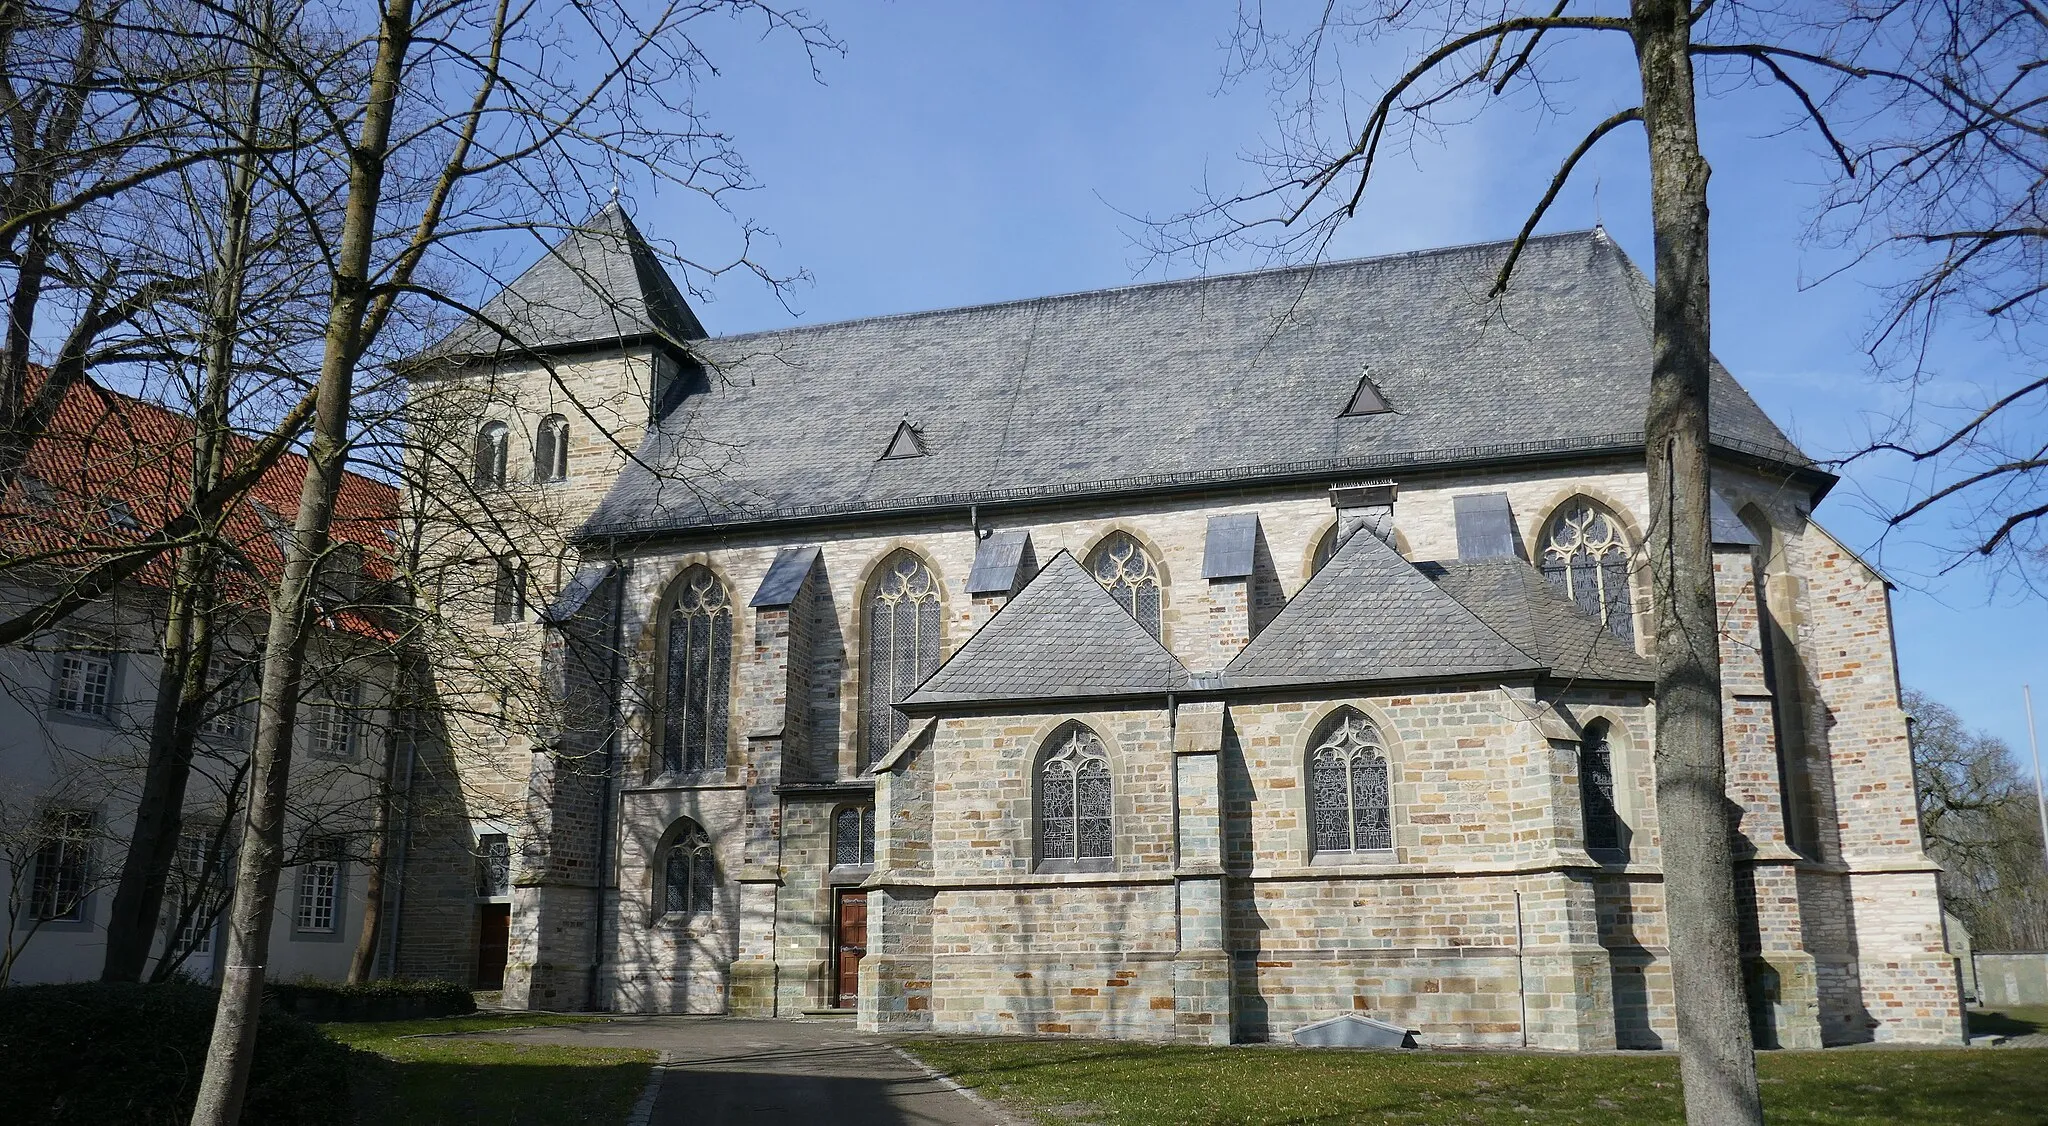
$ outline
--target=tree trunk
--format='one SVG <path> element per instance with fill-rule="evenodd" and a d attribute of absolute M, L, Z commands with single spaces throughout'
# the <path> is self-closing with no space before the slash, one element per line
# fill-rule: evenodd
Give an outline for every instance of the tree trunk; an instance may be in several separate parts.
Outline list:
<path fill-rule="evenodd" d="M 326 549 L 334 505 L 349 452 L 349 412 L 353 370 L 362 353 L 371 286 L 370 267 L 391 126 L 411 37 L 412 0 L 391 0 L 381 13 L 377 56 L 371 68 L 359 139 L 350 148 L 349 188 L 341 226 L 308 461 L 294 532 L 270 616 L 247 812 L 230 922 L 227 962 L 204 1072 L 192 1119 L 193 1126 L 229 1126 L 238 1121 L 255 1043 L 280 865 L 292 743 L 310 621 L 310 597 L 316 566 Z"/>
<path fill-rule="evenodd" d="M 1708 401 L 1710 359 L 1707 164 L 1699 148 L 1690 46 L 1690 11 L 1684 0 L 1635 0 L 1632 13 L 1650 155 L 1655 264 L 1652 373 L 1646 440 L 1651 512 L 1648 549 L 1655 613 L 1656 786 L 1681 1070 L 1688 1123 L 1721 1126 L 1763 1122 L 1743 981 L 1725 770 L 1717 615 L 1709 524 Z"/>
<path fill-rule="evenodd" d="M 214 645 L 215 582 L 218 574 L 218 553 L 205 541 L 181 549 L 174 572 L 143 789 L 108 924 L 102 981 L 140 981 L 156 931 L 168 875 L 177 855 L 185 796 L 201 721 L 212 698 L 209 675 Z M 231 173 L 227 215 L 209 319 L 202 402 L 195 416 L 193 474 L 189 495 L 192 509 L 221 481 L 226 457 L 236 334 L 241 325 L 251 231 L 251 211 L 258 170 L 254 153 L 241 155 Z M 260 66 L 252 78 L 243 133 L 252 148 L 261 122 L 263 75 Z"/>
<path fill-rule="evenodd" d="M 361 928 L 346 979 L 350 985 L 369 981 L 373 976 L 383 919 L 386 873 L 389 857 L 387 844 L 393 804 L 393 768 L 398 756 L 394 752 L 395 739 L 401 736 L 395 728 L 392 736 L 385 739 L 383 759 L 378 775 L 377 803 L 374 809 L 366 864 L 365 899 Z"/>

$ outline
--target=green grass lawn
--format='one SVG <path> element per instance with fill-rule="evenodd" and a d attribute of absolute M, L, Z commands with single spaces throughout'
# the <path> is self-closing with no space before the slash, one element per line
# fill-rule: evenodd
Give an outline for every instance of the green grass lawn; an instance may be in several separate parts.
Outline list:
<path fill-rule="evenodd" d="M 1471 1052 L 1343 1052 L 1271 1047 L 1208 1048 L 1065 1041 L 928 1040 L 905 1045 L 926 1062 L 980 1093 L 1045 1122 L 1139 1124 L 1454 1123 L 1608 1124 L 1679 1123 L 1683 1120 L 1676 1059 L 1670 1055 L 1535 1055 Z M 1758 1059 L 1768 1117 L 1775 1124 L 2034 1123 L 2048 1122 L 2048 1050 L 1862 1050 L 1765 1054 Z"/>
<path fill-rule="evenodd" d="M 1971 1035 L 1990 1035 L 2018 1036 L 2048 1032 L 2048 1006 L 2008 1006 L 1998 1010 L 1973 1010 L 1966 1014 Z"/>
<path fill-rule="evenodd" d="M 368 1053 L 354 1077 L 355 1120 L 364 1124 L 474 1124 L 493 1126 L 557 1126 L 565 1123 L 621 1123 L 637 1098 L 657 1053 L 643 1049 L 573 1048 L 445 1038 L 435 1035 L 596 1021 L 605 1018 L 519 1013 L 374 1023 L 337 1023 L 321 1026 L 328 1036 Z"/>

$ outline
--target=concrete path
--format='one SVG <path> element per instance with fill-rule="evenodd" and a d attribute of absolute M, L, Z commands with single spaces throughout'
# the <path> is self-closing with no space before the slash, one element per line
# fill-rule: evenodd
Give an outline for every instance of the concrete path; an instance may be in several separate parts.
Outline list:
<path fill-rule="evenodd" d="M 987 1104 L 934 1077 L 895 1050 L 887 1038 L 857 1033 L 850 1022 L 747 1020 L 713 1017 L 621 1017 L 604 1023 L 545 1027 L 479 1034 L 490 1039 L 584 1046 L 651 1048 L 664 1054 L 649 1126 L 779 1126 L 785 1124 L 844 1126 L 993 1126 L 1010 1122 Z"/>

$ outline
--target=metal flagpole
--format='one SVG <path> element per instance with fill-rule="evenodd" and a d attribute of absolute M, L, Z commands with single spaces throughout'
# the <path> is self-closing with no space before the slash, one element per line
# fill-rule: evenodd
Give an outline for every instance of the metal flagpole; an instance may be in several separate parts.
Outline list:
<path fill-rule="evenodd" d="M 2042 783 L 2042 766 L 2031 700 L 2030 685 L 2023 685 L 2023 699 L 2026 710 L 2030 747 L 2032 752 L 2037 794 L 2037 801 L 2043 834 L 2044 862 L 2048 862 L 2048 794 L 2044 794 Z"/>

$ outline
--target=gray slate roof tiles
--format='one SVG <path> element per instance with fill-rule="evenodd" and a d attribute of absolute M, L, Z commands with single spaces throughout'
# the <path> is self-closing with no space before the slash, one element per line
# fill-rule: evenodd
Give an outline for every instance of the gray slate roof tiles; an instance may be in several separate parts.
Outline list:
<path fill-rule="evenodd" d="M 1655 670 L 1630 644 L 1614 636 L 1599 621 L 1583 612 L 1573 601 L 1556 593 L 1536 568 L 1516 557 L 1473 562 L 1421 563 L 1416 568 L 1525 653 L 1544 665 L 1552 679 L 1651 683 Z"/>
<path fill-rule="evenodd" d="M 1352 534 L 1332 558 L 1224 670 L 1228 688 L 1273 687 L 1451 678 L 1502 673 L 1534 673 L 1542 666 L 1430 580 L 1370 531 Z"/>
<path fill-rule="evenodd" d="M 614 202 L 558 241 L 542 257 L 479 310 L 489 321 L 470 319 L 429 348 L 421 358 L 426 359 L 530 350 L 539 351 L 658 335 L 677 342 L 700 339 L 705 333 L 671 278 L 623 209 Z M 502 336 L 489 322 L 504 326 L 513 338 Z"/>
<path fill-rule="evenodd" d="M 967 590 L 970 595 L 1009 594 L 1016 588 L 1020 577 L 1028 579 L 1036 566 L 1029 530 L 1005 530 L 992 533 L 978 543 L 975 557 L 967 582 Z"/>
<path fill-rule="evenodd" d="M 690 346 L 713 374 L 709 387 L 669 411 L 584 530 L 592 536 L 671 532 L 773 519 L 824 517 L 1029 497 L 1113 495 L 1136 487 L 1337 476 L 1541 452 L 1640 449 L 1651 356 L 1642 276 L 1602 231 L 1543 236 L 1530 242 L 1509 295 L 1497 307 L 1483 299 L 1506 248 L 1489 244 L 701 340 Z M 1714 435 L 1721 443 L 1789 465 L 1811 464 L 1718 365 L 1710 388 Z M 1395 410 L 1362 417 L 1341 416 L 1366 368 Z M 906 416 L 919 420 L 928 456 L 876 460 Z"/>
<path fill-rule="evenodd" d="M 1187 670 L 1063 550 L 1046 563 L 1042 570 L 898 708 L 908 712 L 927 711 L 954 704 L 1164 695 L 1187 687 Z"/>

